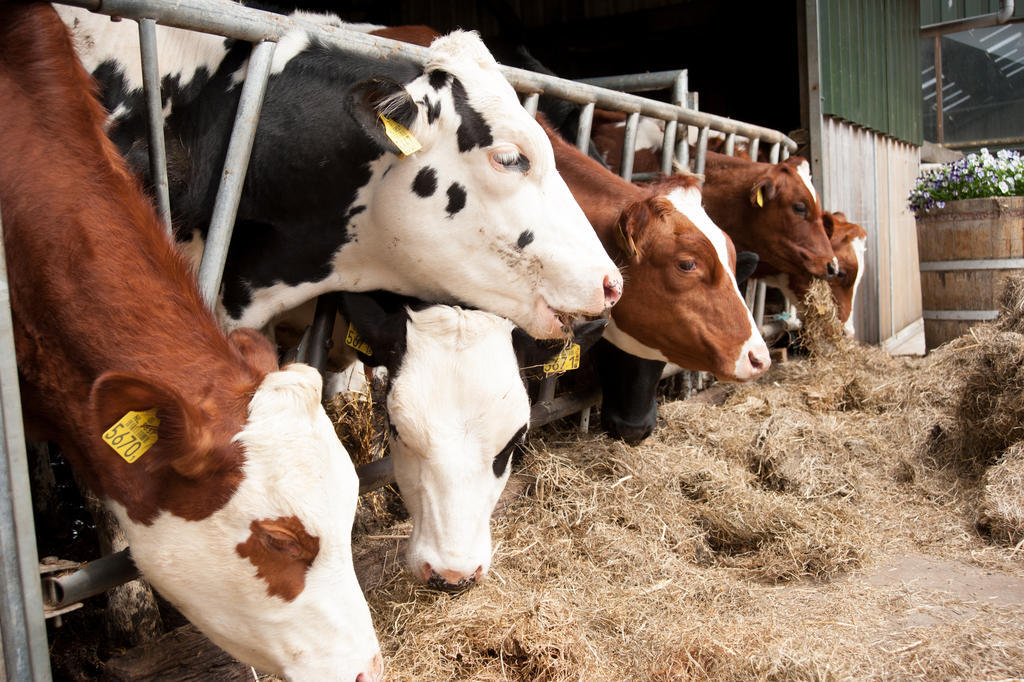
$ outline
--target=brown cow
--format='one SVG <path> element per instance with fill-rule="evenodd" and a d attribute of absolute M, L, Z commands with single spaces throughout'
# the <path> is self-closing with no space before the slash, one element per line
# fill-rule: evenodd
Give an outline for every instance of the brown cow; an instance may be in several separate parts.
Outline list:
<path fill-rule="evenodd" d="M 163 229 L 151 205 L 102 130 L 106 116 L 94 96 L 94 84 L 75 56 L 67 31 L 51 6 L 43 4 L 0 4 L 0 202 L 8 261 L 13 329 L 28 435 L 56 440 L 76 472 L 115 514 L 130 540 L 134 560 L 148 580 L 219 646 L 246 663 L 294 679 L 377 680 L 382 666 L 370 616 L 353 569 L 350 541 L 358 484 L 353 467 L 320 403 L 320 376 L 304 364 L 278 369 L 275 353 L 261 336 L 247 329 L 225 336 L 204 304 L 190 271 Z"/>
<path fill-rule="evenodd" d="M 609 254 L 624 266 L 628 282 L 605 336 L 623 350 L 644 358 L 670 361 L 688 369 L 709 371 L 725 381 L 745 381 L 760 375 L 771 362 L 738 289 L 735 276 L 736 252 L 727 235 L 715 226 L 700 207 L 700 187 L 695 179 L 680 177 L 668 191 L 650 191 L 623 180 L 577 149 L 544 124 L 555 153 L 556 166 L 580 204 Z"/>
<path fill-rule="evenodd" d="M 852 313 L 857 289 L 864 273 L 864 257 L 866 245 L 867 231 L 859 225 L 848 221 L 845 215 L 840 212 L 831 213 L 825 212 L 822 217 L 826 230 L 830 235 L 830 241 L 837 259 L 839 272 L 829 283 L 836 305 L 838 318 L 844 325 L 844 334 L 852 339 L 855 335 L 855 330 Z M 809 290 L 812 279 L 806 276 L 778 274 L 765 277 L 766 283 L 780 289 L 787 298 L 794 303 L 803 299 Z"/>
<path fill-rule="evenodd" d="M 800 157 L 792 157 L 778 164 L 761 163 L 710 152 L 705 165 L 704 204 L 709 216 L 733 239 L 737 249 L 753 251 L 761 257 L 758 276 L 772 268 L 779 272 L 800 276 L 834 277 L 838 270 L 834 254 L 822 221 L 822 212 L 810 179 L 808 162 Z M 652 184 L 659 187 L 670 187 L 681 181 L 672 176 Z"/>

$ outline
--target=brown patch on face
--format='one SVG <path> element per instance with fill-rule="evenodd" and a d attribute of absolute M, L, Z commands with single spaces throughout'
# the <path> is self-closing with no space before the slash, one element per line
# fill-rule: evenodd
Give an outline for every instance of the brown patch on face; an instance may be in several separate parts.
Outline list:
<path fill-rule="evenodd" d="M 300 520 L 293 516 L 274 519 L 253 520 L 250 526 L 251 534 L 245 542 L 237 545 L 236 550 L 241 557 L 248 558 L 257 569 L 257 575 L 268 583 L 268 594 L 292 602 L 304 589 L 306 573 L 319 552 L 319 538 L 308 534 Z"/>

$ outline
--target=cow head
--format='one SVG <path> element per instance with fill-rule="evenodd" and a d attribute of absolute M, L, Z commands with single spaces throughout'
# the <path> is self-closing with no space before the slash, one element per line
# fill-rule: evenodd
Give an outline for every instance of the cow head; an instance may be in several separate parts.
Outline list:
<path fill-rule="evenodd" d="M 356 199 L 366 210 L 352 219 L 349 230 L 355 240 L 375 250 L 389 266 L 388 288 L 433 300 L 460 301 L 507 317 L 540 339 L 568 335 L 573 315 L 597 316 L 618 300 L 623 281 L 555 168 L 551 146 L 537 122 L 522 108 L 515 93 L 476 34 L 458 31 L 433 41 L 424 74 L 407 83 L 365 80 L 351 88 L 349 102 L 353 114 L 384 154 L 371 164 L 373 195 Z M 422 147 L 405 157 L 385 131 L 381 116 L 401 124 Z M 372 229 L 360 230 L 360 225 L 372 223 Z"/>
<path fill-rule="evenodd" d="M 748 381 L 762 374 L 770 365 L 768 350 L 739 291 L 735 275 L 736 253 L 729 237 L 710 220 L 701 205 L 701 192 L 691 178 L 676 178 L 671 187 L 626 207 L 619 218 L 618 246 L 630 284 L 615 310 L 606 337 L 622 350 L 653 360 L 670 361 L 688 369 L 710 371 L 723 381 Z"/>
<path fill-rule="evenodd" d="M 102 433 L 128 412 L 156 408 L 158 441 L 132 467 L 145 467 L 150 499 L 123 498 L 109 501 L 129 537 L 134 559 L 147 579 L 215 643 L 246 664 L 295 680 L 376 679 L 382 666 L 370 615 L 353 568 L 350 541 L 358 488 L 355 471 L 320 403 L 320 376 L 314 369 L 298 364 L 267 373 L 247 402 L 238 403 L 238 414 L 215 420 L 210 405 L 187 403 L 172 389 L 132 375 L 108 373 L 96 381 L 90 398 L 96 427 Z M 264 341 L 269 355 L 264 367 L 277 367 L 272 352 Z M 251 337 L 241 345 L 254 346 Z M 153 513 L 139 515 L 147 506 Z"/>
<path fill-rule="evenodd" d="M 855 335 L 855 330 L 852 313 L 856 295 L 864 270 L 864 257 L 866 249 L 867 232 L 859 225 L 849 222 L 844 214 L 840 212 L 831 213 L 825 212 L 823 217 L 838 264 L 838 274 L 829 282 L 837 308 L 837 316 L 844 325 L 844 334 L 852 339 Z"/>
<path fill-rule="evenodd" d="M 390 428 L 390 447 L 397 483 L 414 525 L 406 558 L 414 577 L 445 589 L 469 585 L 487 574 L 491 561 L 490 516 L 507 481 L 512 450 L 524 439 L 531 409 L 512 345 L 512 323 L 490 313 L 441 305 L 411 304 L 410 299 L 376 292 L 371 294 L 343 294 L 342 312 L 365 343 L 359 358 L 366 364 L 386 367 L 390 379 L 386 405 Z"/>
<path fill-rule="evenodd" d="M 810 179 L 809 164 L 800 157 L 792 157 L 778 164 L 761 163 L 709 152 L 706 159 L 704 193 L 705 205 L 710 217 L 732 237 L 738 248 L 756 252 L 764 265 L 784 273 L 817 277 L 833 277 L 838 269 L 822 221 L 822 211 Z"/>

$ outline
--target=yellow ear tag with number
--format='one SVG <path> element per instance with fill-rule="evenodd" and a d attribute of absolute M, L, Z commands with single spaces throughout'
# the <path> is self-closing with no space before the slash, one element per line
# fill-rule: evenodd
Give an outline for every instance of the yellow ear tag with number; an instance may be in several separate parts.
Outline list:
<path fill-rule="evenodd" d="M 156 408 L 144 411 L 129 411 L 117 422 L 102 434 L 102 439 L 128 463 L 133 463 L 157 442 L 160 421 L 156 414 Z"/>
<path fill-rule="evenodd" d="M 580 364 L 580 358 L 581 348 L 579 344 L 574 343 L 562 351 L 549 362 L 543 365 L 543 370 L 545 374 L 555 374 L 578 369 Z"/>
<path fill-rule="evenodd" d="M 384 125 L 386 135 L 398 148 L 405 157 L 419 150 L 422 146 L 409 130 L 397 122 L 382 115 L 379 116 Z"/>
<path fill-rule="evenodd" d="M 345 344 L 368 356 L 373 356 L 372 350 L 368 343 L 362 339 L 352 323 L 350 323 L 348 329 L 345 339 Z"/>
<path fill-rule="evenodd" d="M 763 189 L 759 187 L 757 191 L 755 199 L 758 207 L 763 207 L 764 205 Z"/>

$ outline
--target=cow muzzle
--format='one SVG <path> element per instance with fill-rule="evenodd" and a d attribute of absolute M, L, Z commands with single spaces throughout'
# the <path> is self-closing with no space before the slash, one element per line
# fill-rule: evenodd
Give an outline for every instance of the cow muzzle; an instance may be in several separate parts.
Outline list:
<path fill-rule="evenodd" d="M 474 572 L 469 574 L 464 574 L 457 571 L 445 570 L 436 571 L 428 562 L 424 562 L 421 568 L 421 576 L 427 585 L 444 592 L 453 593 L 462 591 L 474 585 L 484 577 L 484 570 L 482 565 L 478 566 Z"/>
<path fill-rule="evenodd" d="M 829 261 L 826 267 L 826 279 L 832 279 L 839 275 L 840 271 L 840 268 L 837 257 L 833 257 L 832 261 Z"/>

